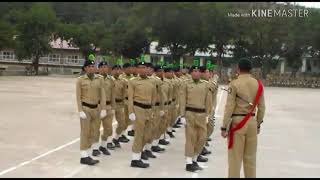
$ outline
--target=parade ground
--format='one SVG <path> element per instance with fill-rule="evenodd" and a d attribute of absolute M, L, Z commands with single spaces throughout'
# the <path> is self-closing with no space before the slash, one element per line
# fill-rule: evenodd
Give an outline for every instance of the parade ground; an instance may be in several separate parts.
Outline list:
<path fill-rule="evenodd" d="M 149 178 L 153 177 L 198 178 L 208 177 L 212 178 L 227 177 L 227 141 L 220 136 L 220 128 L 226 100 L 227 92 L 222 90 L 221 85 L 217 96 L 216 125 L 209 148 L 213 153 L 208 155 L 209 163 L 198 163 L 205 169 L 194 173 L 185 171 L 184 142 L 185 144 L 184 127 L 176 129 L 176 138 L 172 138 L 164 153 L 155 153 L 157 159 L 149 159 L 150 167 L 146 169 L 130 168 L 131 154 L 131 149 L 133 138 L 129 136 L 131 142 L 121 144 L 122 148 L 110 151 L 112 156 L 101 155 L 95 158 L 101 161 L 95 166 L 80 165 L 79 139 L 80 131 L 80 120 L 77 110 L 75 92 L 76 77 L 50 76 L 29 77 L 15 76 L 10 77 L 0 76 L 0 178 L 9 177 L 44 177 L 48 178 L 61 177 L 106 177 Z M 265 87 L 266 113 L 258 139 L 257 166 L 257 177 L 289 177 L 293 178 L 302 177 L 320 177 L 320 158 L 319 154 L 320 144 L 320 89 L 288 88 Z M 114 128 L 117 124 L 114 119 Z"/>

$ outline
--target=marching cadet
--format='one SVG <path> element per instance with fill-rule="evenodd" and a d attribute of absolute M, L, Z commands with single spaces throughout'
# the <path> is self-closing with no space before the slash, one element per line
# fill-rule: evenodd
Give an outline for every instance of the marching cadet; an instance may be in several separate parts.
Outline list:
<path fill-rule="evenodd" d="M 180 106 L 181 120 L 184 125 L 185 123 L 185 133 L 186 141 L 185 146 L 186 166 L 186 170 L 192 172 L 203 169 L 196 162 L 205 162 L 209 160 L 200 155 L 201 151 L 204 146 L 207 139 L 207 127 L 208 117 L 211 110 L 212 99 L 210 89 L 208 84 L 200 79 L 200 72 L 197 66 L 193 66 L 191 69 L 192 81 L 188 81 L 181 87 L 180 94 Z"/>
<path fill-rule="evenodd" d="M 128 115 L 129 117 L 128 110 L 128 83 L 133 77 L 132 73 L 132 69 L 131 64 L 127 63 L 126 63 L 124 64 L 123 65 L 123 69 L 124 73 L 120 75 L 120 78 L 124 80 L 125 84 L 125 100 L 124 98 L 125 104 L 124 108 L 125 120 L 125 129 L 129 131 L 126 133 L 130 136 L 134 136 L 134 133 L 132 125 L 132 121 L 129 120 Z"/>
<path fill-rule="evenodd" d="M 173 125 L 174 125 L 176 121 L 177 115 L 176 107 L 178 103 L 177 104 L 178 90 L 178 85 L 176 80 L 174 76 L 174 67 L 170 68 L 169 72 L 165 73 L 167 74 L 167 77 L 166 78 L 170 81 L 171 85 L 171 89 L 170 87 L 171 93 L 171 97 L 170 95 L 171 103 L 171 107 L 169 110 L 169 123 L 167 129 L 167 133 L 170 137 L 171 138 L 175 138 L 174 134 L 173 133 Z"/>
<path fill-rule="evenodd" d="M 225 138 L 228 136 L 228 163 L 229 167 L 228 172 L 228 177 L 240 177 L 240 172 L 243 161 L 244 171 L 245 178 L 256 178 L 256 163 L 257 141 L 257 135 L 260 131 L 260 127 L 264 117 L 265 109 L 265 104 L 263 92 L 263 86 L 260 80 L 258 81 L 251 76 L 250 71 L 252 67 L 251 62 L 247 59 L 244 58 L 239 61 L 237 70 L 239 74 L 238 78 L 230 83 L 229 86 L 223 121 L 223 125 L 221 128 L 221 136 Z M 259 108 L 255 114 L 256 107 Z"/>
<path fill-rule="evenodd" d="M 99 76 L 95 74 L 96 69 L 95 64 L 93 60 L 92 56 L 88 58 L 92 60 L 86 60 L 84 64 L 83 69 L 85 70 L 85 74 L 81 76 L 77 79 L 76 86 L 76 93 L 77 103 L 80 119 L 80 149 L 81 157 L 80 162 L 81 164 L 94 165 L 100 162 L 91 158 L 90 155 L 92 152 L 90 148 L 94 143 L 94 134 L 97 130 L 95 124 L 100 121 L 100 118 L 104 118 L 107 114 L 106 115 L 105 98 L 105 94 L 103 86 L 103 82 Z M 99 108 L 102 111 L 99 115 Z"/>
<path fill-rule="evenodd" d="M 106 117 L 102 118 L 100 123 L 97 124 L 97 128 L 95 129 L 98 129 L 96 137 L 100 138 L 99 137 L 100 135 L 100 131 L 99 129 L 102 122 L 103 129 L 103 133 L 101 136 L 101 145 L 99 148 L 99 150 L 104 153 L 103 154 L 107 155 L 111 155 L 108 149 L 112 150 L 116 149 L 112 142 L 112 135 L 113 129 L 112 125 L 113 117 L 112 109 L 114 109 L 115 105 L 115 99 L 113 94 L 114 92 L 114 88 L 115 86 L 112 78 L 109 74 L 109 67 L 107 61 L 103 61 L 99 63 L 99 70 L 101 77 L 103 81 L 103 86 L 105 91 L 106 99 L 106 108 L 107 112 Z"/>
<path fill-rule="evenodd" d="M 126 95 L 125 90 L 126 92 L 126 84 L 124 80 L 118 77 L 122 74 L 121 67 L 120 65 L 114 65 L 112 68 L 112 72 L 114 83 L 114 93 L 116 105 L 115 110 L 115 116 L 116 120 L 118 123 L 115 136 L 113 140 L 113 142 L 117 148 L 120 148 L 120 142 L 126 143 L 130 140 L 124 135 L 126 128 L 125 116 L 124 107 L 125 106 L 124 101 Z"/>
<path fill-rule="evenodd" d="M 169 86 L 168 82 L 164 82 L 164 75 L 163 70 L 161 66 L 157 66 L 154 68 L 155 72 L 154 77 L 156 80 L 158 85 L 157 92 L 157 97 L 155 107 L 155 111 L 154 115 L 155 121 L 157 121 L 154 127 L 154 141 L 153 139 L 151 150 L 154 152 L 161 152 L 165 151 L 165 149 L 160 147 L 159 145 L 159 141 L 161 137 L 161 135 L 165 133 L 166 131 L 166 121 L 165 117 L 167 113 L 168 109 L 168 103 L 167 105 L 168 100 L 168 96 Z"/>
<path fill-rule="evenodd" d="M 163 88 L 165 96 L 165 112 L 164 119 L 165 129 L 161 129 L 162 138 L 160 138 L 159 143 L 159 144 L 164 145 L 168 145 L 170 142 L 166 140 L 166 132 L 168 127 L 169 127 L 171 120 L 171 110 L 172 90 L 172 86 L 171 82 L 169 78 L 171 75 L 171 68 L 169 67 L 165 67 L 163 73 Z"/>
<path fill-rule="evenodd" d="M 181 124 L 180 121 L 180 114 L 178 113 L 179 111 L 179 93 L 180 93 L 179 89 L 181 85 L 182 82 L 180 78 L 182 74 L 180 70 L 179 66 L 176 66 L 174 69 L 174 77 L 173 79 L 175 80 L 176 90 L 176 96 L 175 94 L 176 100 L 176 107 L 174 111 L 175 111 L 174 116 L 174 121 L 175 119 L 173 126 L 171 127 L 176 128 L 180 128 L 179 124 Z M 175 132 L 174 128 L 173 131 L 174 132 Z"/>
<path fill-rule="evenodd" d="M 149 167 L 149 163 L 144 163 L 140 158 L 149 159 L 143 151 L 145 145 L 147 140 L 152 136 L 152 126 L 151 122 L 152 118 L 153 110 L 152 110 L 156 100 L 156 87 L 152 79 L 147 77 L 147 67 L 143 61 L 137 64 L 137 68 L 139 75 L 139 77 L 129 82 L 128 97 L 128 101 L 129 119 L 134 121 L 135 133 L 132 149 L 133 154 L 132 155 L 131 167 L 145 168 Z"/>

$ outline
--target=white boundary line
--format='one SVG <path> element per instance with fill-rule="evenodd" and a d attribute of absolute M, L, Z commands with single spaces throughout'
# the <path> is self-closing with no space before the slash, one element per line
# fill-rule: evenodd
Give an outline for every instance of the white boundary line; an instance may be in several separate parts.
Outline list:
<path fill-rule="evenodd" d="M 31 163 L 31 162 L 35 161 L 52 153 L 60 150 L 77 142 L 81 139 L 79 138 L 77 138 L 73 140 L 72 141 L 58 147 L 45 153 L 40 155 L 36 157 L 31 159 L 31 160 L 23 162 L 17 165 L 7 169 L 0 172 L 0 176 L 1 176 L 12 171 L 24 166 Z M 113 126 L 117 124 L 117 122 L 115 122 L 112 124 Z M 102 129 L 104 128 L 100 128 L 100 132 Z"/>

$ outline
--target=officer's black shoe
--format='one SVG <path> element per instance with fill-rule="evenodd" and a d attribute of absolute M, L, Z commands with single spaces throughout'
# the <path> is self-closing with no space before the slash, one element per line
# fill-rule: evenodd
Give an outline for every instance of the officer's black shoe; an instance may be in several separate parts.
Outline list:
<path fill-rule="evenodd" d="M 194 172 L 198 170 L 198 168 L 193 164 L 186 164 L 186 171 Z"/>
<path fill-rule="evenodd" d="M 145 153 L 148 157 L 149 158 L 155 158 L 157 157 L 153 154 L 152 153 L 150 150 L 146 150 L 144 151 Z"/>
<path fill-rule="evenodd" d="M 151 149 L 153 152 L 161 152 L 165 151 L 165 149 L 160 147 L 161 146 L 152 146 Z"/>
<path fill-rule="evenodd" d="M 207 141 L 205 145 L 206 146 L 207 146 L 208 148 L 209 144 Z"/>
<path fill-rule="evenodd" d="M 202 156 L 200 154 L 197 158 L 197 162 L 207 162 L 208 160 L 209 159 Z"/>
<path fill-rule="evenodd" d="M 113 143 L 114 143 L 116 148 L 121 148 L 119 141 L 120 140 L 114 139 L 113 138 Z"/>
<path fill-rule="evenodd" d="M 210 137 L 206 140 L 208 141 L 212 141 L 212 139 Z"/>
<path fill-rule="evenodd" d="M 134 136 L 134 130 L 130 130 L 129 132 L 128 130 L 128 136 Z"/>
<path fill-rule="evenodd" d="M 125 143 L 129 142 L 129 138 L 128 140 L 123 134 L 121 137 L 119 137 L 118 141 L 121 142 Z"/>
<path fill-rule="evenodd" d="M 131 163 L 131 167 L 145 168 L 149 167 L 149 164 L 147 163 L 145 163 L 140 160 L 132 160 Z"/>
<path fill-rule="evenodd" d="M 159 139 L 159 144 L 163 145 L 167 145 L 171 143 L 170 142 L 165 140 L 166 139 L 161 139 L 160 141 Z"/>
<path fill-rule="evenodd" d="M 203 168 L 199 166 L 200 165 L 196 162 L 194 160 L 192 164 L 197 167 L 198 170 L 203 170 Z"/>
<path fill-rule="evenodd" d="M 208 154 L 211 154 L 211 151 L 207 150 L 204 146 L 201 153 L 201 155 L 205 155 L 204 156 Z"/>
<path fill-rule="evenodd" d="M 172 132 L 176 132 L 173 128 Z"/>
<path fill-rule="evenodd" d="M 107 143 L 107 148 L 111 150 L 114 150 L 115 149 L 115 145 L 114 145 L 111 143 Z"/>
<path fill-rule="evenodd" d="M 86 158 L 81 158 L 80 161 L 81 164 L 91 165 L 95 165 L 95 164 L 99 163 L 99 160 L 95 160 L 90 157 L 84 157 Z"/>
<path fill-rule="evenodd" d="M 99 149 L 104 155 L 110 155 L 110 153 L 107 149 L 107 148 L 100 146 Z"/>
<path fill-rule="evenodd" d="M 167 131 L 167 133 L 170 137 L 171 138 L 175 138 L 175 135 L 174 137 L 173 132 L 171 132 Z"/>
<path fill-rule="evenodd" d="M 182 125 L 181 120 L 180 118 L 179 118 L 176 124 L 178 125 Z"/>
<path fill-rule="evenodd" d="M 146 151 L 142 151 L 141 154 L 141 159 L 146 160 L 148 160 L 148 157 L 146 153 L 144 152 Z"/>
<path fill-rule="evenodd" d="M 180 126 L 176 124 L 175 125 L 174 123 L 173 128 L 180 128 L 182 126 Z"/>
<path fill-rule="evenodd" d="M 92 155 L 95 156 L 99 156 L 101 154 L 99 150 L 93 150 Z"/>

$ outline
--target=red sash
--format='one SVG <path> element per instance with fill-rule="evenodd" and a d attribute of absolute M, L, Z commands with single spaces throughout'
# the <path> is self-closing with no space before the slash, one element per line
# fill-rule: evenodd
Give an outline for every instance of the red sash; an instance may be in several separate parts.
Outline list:
<path fill-rule="evenodd" d="M 250 118 L 252 114 L 253 110 L 254 110 L 258 103 L 263 90 L 263 86 L 261 80 L 258 80 L 258 90 L 252 107 L 249 112 L 241 121 L 236 127 L 232 128 L 230 128 L 229 132 L 229 136 L 228 149 L 231 149 L 233 145 L 233 140 L 235 131 L 236 131 L 242 128 Z"/>

